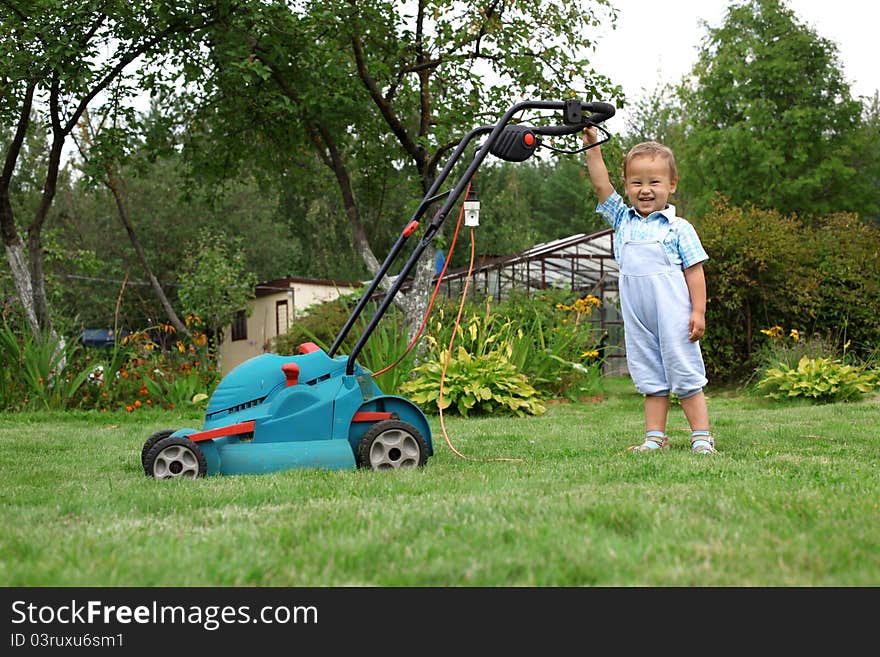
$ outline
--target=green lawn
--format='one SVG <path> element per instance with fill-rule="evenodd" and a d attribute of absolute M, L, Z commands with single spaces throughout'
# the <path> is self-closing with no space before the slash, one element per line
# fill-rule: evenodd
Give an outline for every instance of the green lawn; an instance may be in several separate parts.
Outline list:
<path fill-rule="evenodd" d="M 880 578 L 880 399 L 821 406 L 783 405 L 708 389 L 709 402 L 720 455 L 699 456 L 689 453 L 687 427 L 679 407 L 670 414 L 671 449 L 667 453 L 633 454 L 624 449 L 642 438 L 641 400 L 627 380 L 610 380 L 602 403 L 551 404 L 546 415 L 535 418 L 446 419 L 452 446 L 474 460 L 462 460 L 446 445 L 437 418 L 433 418 L 435 454 L 421 471 L 292 471 L 263 476 L 212 477 L 196 481 L 156 481 L 143 476 L 139 459 L 142 441 L 157 428 L 201 427 L 199 414 L 0 414 L 0 586 L 879 586 Z M 500 458 L 520 458 L 518 462 L 491 461 Z"/>

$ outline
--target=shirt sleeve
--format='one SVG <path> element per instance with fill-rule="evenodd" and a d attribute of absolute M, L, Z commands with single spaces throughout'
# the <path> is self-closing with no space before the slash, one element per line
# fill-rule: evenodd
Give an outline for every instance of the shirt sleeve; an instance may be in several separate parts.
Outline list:
<path fill-rule="evenodd" d="M 696 231 L 690 223 L 681 219 L 677 227 L 679 253 L 682 261 L 681 269 L 686 269 L 694 265 L 709 259 L 708 255 L 704 249 L 698 236 Z"/>
<path fill-rule="evenodd" d="M 622 198 L 618 192 L 614 191 L 604 202 L 597 205 L 596 212 L 600 214 L 612 228 L 617 229 L 626 214 L 627 210 Z"/>

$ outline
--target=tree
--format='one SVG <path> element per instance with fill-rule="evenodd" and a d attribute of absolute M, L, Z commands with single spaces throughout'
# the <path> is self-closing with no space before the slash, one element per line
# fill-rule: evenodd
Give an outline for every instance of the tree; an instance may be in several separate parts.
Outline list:
<path fill-rule="evenodd" d="M 158 3 L 142 1 L 41 0 L 37 1 L 1 0 L 0 5 L 0 79 L 3 83 L 0 99 L 0 120 L 14 126 L 13 138 L 3 147 L 0 177 L 0 231 L 28 326 L 34 335 L 53 331 L 45 287 L 42 235 L 56 193 L 60 166 L 66 139 L 76 127 L 85 109 L 126 73 L 134 62 L 144 55 L 156 55 L 171 39 L 194 35 L 208 23 L 213 2 Z M 12 180 L 27 136 L 37 116 L 50 130 L 40 201 L 25 229 L 27 243 L 21 236 L 11 200 Z"/>
<path fill-rule="evenodd" d="M 92 124 L 87 110 L 81 119 L 82 138 L 77 144 L 85 164 L 85 170 L 90 172 L 93 177 L 108 188 L 114 198 L 118 215 L 145 275 L 149 282 L 166 315 L 178 333 L 186 335 L 190 334 L 188 329 L 178 317 L 161 284 L 152 269 L 141 241 L 138 237 L 132 217 L 125 182 L 119 171 L 119 160 L 124 157 L 124 140 L 130 143 L 135 141 L 130 133 L 114 123 L 117 116 L 104 116 L 97 129 Z M 108 127 L 104 127 L 104 120 L 109 118 L 112 124 Z"/>
<path fill-rule="evenodd" d="M 585 58 L 569 44 L 590 48 L 589 34 L 606 11 L 613 17 L 608 1 L 558 3 L 541 1 L 526 3 L 496 0 L 481 4 L 436 0 L 403 4 L 379 1 L 338 0 L 302 3 L 301 9 L 253 0 L 240 2 L 210 36 L 210 57 L 203 65 L 211 78 L 200 106 L 199 120 L 209 133 L 242 140 L 249 148 L 227 153 L 219 163 L 226 167 L 237 152 L 265 164 L 290 166 L 295 158 L 303 158 L 303 143 L 334 176 L 357 250 L 372 274 L 380 269 L 372 244 L 373 227 L 366 224 L 363 199 L 384 180 L 372 176 L 379 167 L 404 171 L 409 189 L 418 200 L 429 190 L 440 168 L 463 135 L 477 125 L 492 122 L 521 96 L 561 100 L 577 89 L 581 98 L 611 100 L 620 93 L 603 77 L 591 70 Z M 433 275 L 433 251 L 428 248 L 416 271 L 415 294 L 398 297 L 414 332 L 427 305 L 427 285 Z M 270 154 L 260 148 L 271 144 Z"/>
<path fill-rule="evenodd" d="M 863 99 L 863 110 L 862 119 L 853 140 L 853 166 L 858 173 L 859 183 L 852 191 L 852 199 L 859 212 L 861 218 L 880 226 L 880 200 L 876 191 L 880 188 L 880 92 L 875 91 L 874 95 Z"/>
<path fill-rule="evenodd" d="M 227 238 L 224 234 L 204 229 L 200 234 L 196 249 L 180 275 L 181 287 L 179 295 L 185 312 L 199 317 L 207 328 L 207 332 L 218 346 L 222 340 L 222 329 L 233 322 L 236 315 L 243 310 L 247 310 L 255 294 L 256 276 L 247 270 L 240 238 Z"/>
<path fill-rule="evenodd" d="M 706 213 L 716 192 L 736 206 L 751 204 L 812 218 L 838 210 L 855 210 L 851 189 L 861 184 L 852 163 L 851 136 L 859 121 L 860 104 L 852 98 L 848 84 L 844 80 L 835 45 L 799 21 L 781 0 L 750 0 L 730 7 L 720 28 L 709 28 L 690 82 L 683 90 L 683 117 L 686 127 L 679 151 L 686 170 L 680 181 L 680 195 L 686 199 L 689 212 Z"/>

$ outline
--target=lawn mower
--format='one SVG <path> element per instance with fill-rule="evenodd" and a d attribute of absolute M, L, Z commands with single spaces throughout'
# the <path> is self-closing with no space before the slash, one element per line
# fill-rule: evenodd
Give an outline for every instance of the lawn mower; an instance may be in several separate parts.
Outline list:
<path fill-rule="evenodd" d="M 541 143 L 541 136 L 573 135 L 589 125 L 597 126 L 608 140 L 609 135 L 599 124 L 614 115 L 615 109 L 611 104 L 570 99 L 566 101 L 523 101 L 511 107 L 496 124 L 475 128 L 462 139 L 396 241 L 383 264 L 364 291 L 330 348 L 325 351 L 312 342 L 301 344 L 296 355 L 261 354 L 237 366 L 221 380 L 209 400 L 202 429 L 167 429 L 151 434 L 142 447 L 142 464 L 146 475 L 159 479 L 263 473 L 299 468 L 348 469 L 359 467 L 375 470 L 422 467 L 434 452 L 428 419 L 417 405 L 402 397 L 384 394 L 373 380 L 373 374 L 358 363 L 356 359 L 407 278 L 488 154 L 516 163 L 530 158 Z M 349 355 L 336 355 L 342 344 L 430 206 L 444 201 L 378 306 Z M 515 115 L 530 110 L 562 110 L 562 125 L 536 126 L 513 122 Z M 453 188 L 442 193 L 438 191 L 473 139 L 487 134 Z"/>

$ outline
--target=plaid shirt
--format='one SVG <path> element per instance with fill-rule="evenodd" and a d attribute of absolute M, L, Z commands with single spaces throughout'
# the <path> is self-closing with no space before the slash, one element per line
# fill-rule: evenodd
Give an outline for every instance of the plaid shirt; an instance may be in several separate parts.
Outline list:
<path fill-rule="evenodd" d="M 620 251 L 624 241 L 633 240 L 662 240 L 664 248 L 669 257 L 670 263 L 685 269 L 709 258 L 702 245 L 694 228 L 687 220 L 676 216 L 674 206 L 668 205 L 664 210 L 655 212 L 644 218 L 633 209 L 625 205 L 621 196 L 615 190 L 605 202 L 598 205 L 596 211 L 614 228 L 614 253 L 616 261 L 620 264 Z"/>

